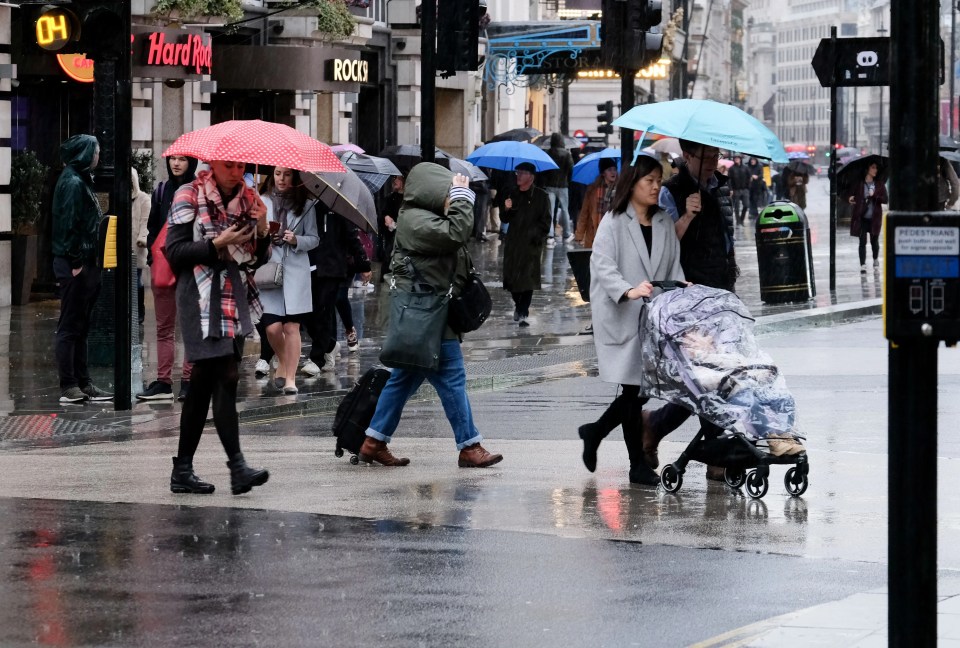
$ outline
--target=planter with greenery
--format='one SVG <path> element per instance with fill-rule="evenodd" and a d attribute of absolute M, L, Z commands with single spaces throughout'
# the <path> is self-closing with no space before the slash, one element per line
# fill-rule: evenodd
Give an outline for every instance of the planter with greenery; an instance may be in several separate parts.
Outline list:
<path fill-rule="evenodd" d="M 153 10 L 154 14 L 172 19 L 184 19 L 196 21 L 206 18 L 217 18 L 229 21 L 243 20 L 244 14 L 241 0 L 158 0 Z"/>
<path fill-rule="evenodd" d="M 154 167 L 156 160 L 150 149 L 133 152 L 131 159 L 131 163 L 133 167 L 138 172 L 139 180 L 140 190 L 148 194 L 152 193 L 155 184 Z"/>
<path fill-rule="evenodd" d="M 21 305 L 29 302 L 31 287 L 37 271 L 38 241 L 38 228 L 41 218 L 41 196 L 48 169 L 32 151 L 25 151 L 13 157 L 11 167 L 11 223 L 14 236 L 11 264 L 11 281 L 12 303 Z"/>

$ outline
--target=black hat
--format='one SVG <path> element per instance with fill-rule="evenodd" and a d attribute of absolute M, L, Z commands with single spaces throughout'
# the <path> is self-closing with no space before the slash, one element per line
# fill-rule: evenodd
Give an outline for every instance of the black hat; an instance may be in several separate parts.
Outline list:
<path fill-rule="evenodd" d="M 536 168 L 534 164 L 529 162 L 520 162 L 515 168 L 516 171 L 527 171 L 531 173 L 536 173 Z"/>
<path fill-rule="evenodd" d="M 599 163 L 599 170 L 601 174 L 607 169 L 612 167 L 617 168 L 617 160 L 614 158 L 600 158 Z"/>

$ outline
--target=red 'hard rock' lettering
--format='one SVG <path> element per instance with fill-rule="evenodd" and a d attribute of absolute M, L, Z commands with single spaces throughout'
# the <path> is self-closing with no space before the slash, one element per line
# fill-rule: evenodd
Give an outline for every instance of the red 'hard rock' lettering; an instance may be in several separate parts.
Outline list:
<path fill-rule="evenodd" d="M 167 43 L 163 32 L 153 32 L 148 35 L 149 44 L 146 65 L 181 65 L 185 67 L 192 67 L 197 74 L 209 74 L 212 70 L 212 45 L 204 45 L 202 37 L 198 35 L 188 36 L 185 42 L 175 43 Z"/>

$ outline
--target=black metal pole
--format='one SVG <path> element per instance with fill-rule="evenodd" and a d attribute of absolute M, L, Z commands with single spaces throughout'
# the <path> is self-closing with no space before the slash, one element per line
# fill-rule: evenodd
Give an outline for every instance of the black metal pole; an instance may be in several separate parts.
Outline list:
<path fill-rule="evenodd" d="M 569 135 L 569 90 L 570 80 L 568 77 L 564 77 L 562 81 L 561 90 L 561 103 L 560 126 L 560 132 L 565 135 Z"/>
<path fill-rule="evenodd" d="M 830 89 L 830 149 L 831 153 L 829 174 L 830 184 L 830 220 L 829 243 L 829 289 L 833 294 L 836 289 L 836 241 L 837 219 L 837 182 L 836 178 L 837 164 L 837 129 L 838 95 L 837 88 L 834 82 Z M 837 30 L 836 26 L 831 26 L 831 38 L 833 51 L 836 51 Z"/>
<path fill-rule="evenodd" d="M 689 72 L 688 67 L 688 59 L 690 35 L 690 0 L 682 0 L 683 4 L 682 8 L 683 10 L 682 24 L 684 33 L 684 42 L 682 50 L 681 71 L 680 77 L 681 83 L 680 92 L 677 98 L 684 99 L 688 97 Z"/>
<path fill-rule="evenodd" d="M 136 285 L 132 257 L 131 147 L 132 135 L 131 13 L 121 7 L 122 27 L 119 37 L 121 45 L 116 67 L 115 89 L 116 97 L 114 117 L 116 170 L 113 189 L 114 212 L 117 216 L 117 257 L 118 261 L 115 297 L 115 383 L 114 402 L 116 410 L 128 410 L 132 408 L 132 359 L 133 337 L 132 332 Z"/>
<path fill-rule="evenodd" d="M 949 111 L 949 134 L 952 139 L 956 130 L 956 125 L 954 116 L 954 112 L 956 103 L 955 86 L 956 68 L 956 18 L 957 4 L 956 0 L 950 0 L 951 10 L 950 58 L 949 89 L 950 94 Z"/>
<path fill-rule="evenodd" d="M 435 99 L 436 77 L 436 51 L 437 7 L 436 0 L 426 0 L 422 3 L 421 62 L 422 90 L 421 95 L 421 159 L 425 162 L 435 162 Z"/>
<path fill-rule="evenodd" d="M 621 96 L 620 100 L 621 108 L 621 116 L 634 107 L 635 101 L 635 81 L 637 69 L 626 68 L 621 71 Z M 632 163 L 634 146 L 633 139 L 633 130 L 628 128 L 621 128 L 620 132 L 621 148 L 621 168 L 625 170 Z M 637 145 L 642 144 L 638 141 Z"/>
<path fill-rule="evenodd" d="M 935 648 L 937 640 L 937 341 L 922 339 L 890 339 L 888 354 L 888 460 L 888 555 L 888 642 L 891 647 Z M 891 54 L 890 131 L 898 136 L 890 138 L 890 201 L 891 214 L 885 230 L 892 231 L 897 212 L 937 211 L 938 151 L 938 77 L 930 72 L 939 68 L 939 4 L 933 0 L 893 0 L 891 7 Z M 886 240 L 888 263 L 893 257 L 891 242 Z M 894 276 L 888 266 L 887 278 Z"/>

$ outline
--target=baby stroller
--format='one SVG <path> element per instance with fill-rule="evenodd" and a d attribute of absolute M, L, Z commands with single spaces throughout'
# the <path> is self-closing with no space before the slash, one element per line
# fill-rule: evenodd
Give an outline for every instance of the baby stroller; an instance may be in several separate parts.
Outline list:
<path fill-rule="evenodd" d="M 677 492 L 681 487 L 686 466 L 692 460 L 724 468 L 724 479 L 733 489 L 746 485 L 747 494 L 756 499 L 762 498 L 768 490 L 770 466 L 776 464 L 791 465 L 784 478 L 785 491 L 796 497 L 804 494 L 808 485 L 809 462 L 796 425 L 795 402 L 777 368 L 767 354 L 760 350 L 753 333 L 753 319 L 743 303 L 733 293 L 700 285 L 685 287 L 675 282 L 652 282 L 666 291 L 645 304 L 640 321 L 643 370 L 642 394 L 680 405 L 716 425 L 720 430 L 702 428 L 675 462 L 665 466 L 661 472 L 661 484 L 667 492 Z"/>

